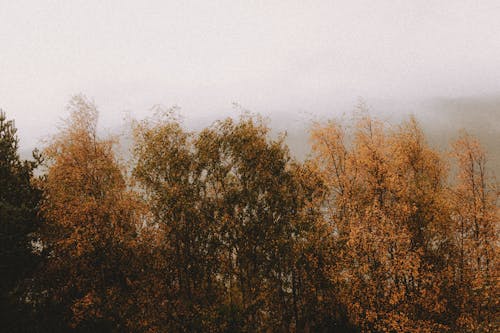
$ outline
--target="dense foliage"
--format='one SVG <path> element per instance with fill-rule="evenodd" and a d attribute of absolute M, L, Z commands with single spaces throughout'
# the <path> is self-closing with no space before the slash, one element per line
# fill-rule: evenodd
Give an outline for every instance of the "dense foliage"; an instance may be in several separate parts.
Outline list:
<path fill-rule="evenodd" d="M 21 290 L 31 275 L 38 258 L 34 253 L 32 242 L 36 240 L 33 234 L 36 230 L 39 224 L 37 213 L 40 196 L 40 192 L 33 177 L 33 172 L 40 161 L 40 156 L 34 151 L 34 161 L 21 160 L 18 153 L 18 146 L 19 142 L 16 134 L 17 130 L 12 120 L 7 120 L 5 113 L 0 110 L 0 319 L 2 328 L 9 330 L 21 321 L 27 321 L 28 310 L 22 300 Z"/>
<path fill-rule="evenodd" d="M 445 154 L 429 146 L 418 123 L 414 118 L 394 127 L 364 115 L 352 124 L 335 121 L 317 124 L 311 130 L 312 151 L 308 160 L 301 162 L 292 158 L 282 136 L 274 138 L 263 119 L 250 115 L 219 121 L 198 132 L 187 131 L 171 111 L 134 123 L 133 162 L 126 166 L 115 156 L 114 141 L 97 135 L 97 107 L 80 95 L 70 101 L 70 118 L 44 149 L 45 168 L 41 179 L 32 175 L 39 162 L 22 162 L 18 157 L 14 125 L 0 115 L 0 201 L 2 289 L 2 325 L 11 331 L 58 332 L 350 332 L 494 332 L 499 330 L 499 189 L 487 166 L 487 158 L 478 141 L 464 132 Z"/>

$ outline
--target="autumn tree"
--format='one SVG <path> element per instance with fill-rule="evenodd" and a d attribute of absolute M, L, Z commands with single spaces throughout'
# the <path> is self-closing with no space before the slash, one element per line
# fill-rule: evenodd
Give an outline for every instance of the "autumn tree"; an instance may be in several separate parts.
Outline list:
<path fill-rule="evenodd" d="M 210 319 L 213 315 L 213 305 L 218 303 L 218 289 L 220 285 L 216 279 L 216 272 L 218 256 L 215 226 L 212 220 L 208 218 L 208 208 L 202 200 L 202 190 L 201 171 L 193 157 L 191 135 L 187 133 L 175 122 L 161 123 L 154 125 L 144 122 L 135 129 L 136 139 L 135 153 L 137 157 L 137 164 L 134 170 L 135 177 L 140 181 L 152 215 L 152 223 L 157 226 L 160 240 L 159 254 L 154 265 L 156 270 L 151 273 L 159 278 L 153 280 L 157 294 L 156 303 L 162 310 L 157 312 L 158 317 L 152 316 L 150 326 L 155 330 L 192 331 L 210 327 Z"/>
<path fill-rule="evenodd" d="M 349 135 L 341 124 L 334 122 L 318 126 L 312 131 L 313 149 L 316 153 L 316 164 L 330 190 L 330 198 L 327 207 L 329 220 L 332 226 L 336 263 L 331 272 L 331 278 L 338 289 L 351 321 L 364 331 L 431 332 L 444 328 L 436 319 L 443 311 L 443 301 L 438 288 L 438 279 L 431 272 L 437 272 L 443 268 L 436 258 L 449 241 L 447 230 L 440 224 L 447 216 L 441 201 L 445 188 L 445 169 L 438 154 L 428 147 L 416 122 L 412 120 L 396 129 L 387 129 L 383 123 L 364 115 L 355 125 L 353 135 Z"/>
<path fill-rule="evenodd" d="M 493 332 L 499 329 L 498 315 L 500 289 L 498 274 L 500 270 L 498 257 L 499 253 L 498 223 L 500 219 L 498 204 L 499 193 L 498 185 L 487 169 L 487 157 L 478 140 L 463 131 L 458 140 L 454 141 L 452 155 L 457 162 L 455 186 L 452 188 L 453 218 L 457 249 L 456 264 L 454 272 L 455 286 L 450 302 L 454 305 L 457 315 L 455 329 L 466 332 Z"/>
<path fill-rule="evenodd" d="M 22 298 L 25 281 L 30 275 L 37 261 L 38 257 L 31 242 L 35 240 L 33 234 L 39 226 L 39 219 L 37 215 L 40 191 L 32 182 L 34 170 L 40 161 L 39 155 L 34 151 L 34 161 L 22 160 L 19 155 L 19 141 L 16 134 L 17 130 L 12 120 L 7 120 L 5 113 L 0 110 L 0 326 L 4 329 L 12 332 L 21 329 L 20 322 L 29 320 L 28 304 Z"/>
<path fill-rule="evenodd" d="M 11 331 L 168 332 L 495 332 L 499 330 L 498 185 L 487 169 L 486 155 L 475 138 L 463 133 L 453 145 L 452 162 L 429 145 L 422 130 L 414 117 L 394 126 L 362 114 L 353 125 L 334 120 L 315 125 L 311 132 L 312 158 L 301 163 L 291 157 L 283 135 L 272 136 L 264 119 L 246 114 L 237 119 L 226 118 L 198 131 L 186 131 L 174 110 L 134 123 L 133 163 L 128 169 L 114 155 L 115 140 L 101 138 L 97 132 L 97 108 L 83 96 L 74 96 L 69 105 L 70 117 L 44 150 L 46 175 L 35 181 L 32 170 L 43 160 L 37 154 L 34 162 L 20 160 L 14 126 L 0 113 L 0 191 L 2 324 Z M 21 319 L 23 307 L 31 313 Z M 40 260 L 35 276 L 29 274 Z"/>
<path fill-rule="evenodd" d="M 313 290 L 307 288 L 313 272 L 318 272 L 311 267 L 307 272 L 307 260 L 317 258 L 319 245 L 313 243 L 324 230 L 318 207 L 322 192 L 321 182 L 308 167 L 292 161 L 282 137 L 272 141 L 268 139 L 269 129 L 258 119 L 243 118 L 238 123 L 230 119 L 216 123 L 213 127 L 201 132 L 196 143 L 198 151 L 203 152 L 203 163 L 206 167 L 213 198 L 218 202 L 217 214 L 221 228 L 220 235 L 225 285 L 231 286 L 230 305 L 243 318 L 242 329 L 251 331 L 266 329 L 274 331 L 299 330 L 314 323 L 308 313 L 308 297 Z"/>
<path fill-rule="evenodd" d="M 41 239 L 47 259 L 40 271 L 38 280 L 41 298 L 46 294 L 45 305 L 56 304 L 59 314 L 59 328 L 54 327 L 50 330 L 67 330 L 68 326 L 75 330 L 106 331 L 125 331 L 133 319 L 137 309 L 132 309 L 133 283 L 134 244 L 137 239 L 140 222 L 136 209 L 136 201 L 127 188 L 121 168 L 113 153 L 113 141 L 100 139 L 97 134 L 97 111 L 95 106 L 83 96 L 75 96 L 69 104 L 70 118 L 60 133 L 54 136 L 44 151 L 48 164 L 42 207 L 42 211 L 45 221 Z"/>
<path fill-rule="evenodd" d="M 196 133 L 186 131 L 175 118 L 169 116 L 165 119 L 145 121 L 137 125 L 135 151 L 137 162 L 134 173 L 143 188 L 162 241 L 163 262 L 158 265 L 164 281 L 157 289 L 163 292 L 165 311 L 161 314 L 165 329 L 180 331 L 212 330 L 217 331 L 294 330 L 303 325 L 308 311 L 305 305 L 311 290 L 307 288 L 307 253 L 314 256 L 316 247 L 309 242 L 319 240 L 317 221 L 320 215 L 316 201 L 320 194 L 317 184 L 321 182 L 314 174 L 291 160 L 282 139 L 272 140 L 268 138 L 269 130 L 260 120 L 245 116 L 238 121 L 227 119 Z"/>

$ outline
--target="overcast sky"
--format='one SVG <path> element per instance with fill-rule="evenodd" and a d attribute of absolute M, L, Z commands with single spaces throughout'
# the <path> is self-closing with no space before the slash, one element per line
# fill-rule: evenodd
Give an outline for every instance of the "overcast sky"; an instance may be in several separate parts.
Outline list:
<path fill-rule="evenodd" d="M 0 0 L 0 107 L 15 119 L 23 144 L 33 145 L 42 137 L 53 131 L 60 118 L 66 116 L 65 105 L 72 94 L 81 92 L 94 99 L 101 111 L 101 125 L 109 128 L 118 127 L 127 110 L 135 117 L 143 117 L 154 104 L 179 105 L 188 119 L 214 119 L 231 113 L 233 101 L 248 109 L 267 115 L 285 115 L 291 119 L 300 119 L 300 114 L 334 114 L 354 107 L 360 97 L 376 107 L 379 100 L 391 104 L 395 110 L 427 99 L 496 96 L 500 95 L 500 2 L 463 0 L 308 1 L 234 1 L 108 1 L 42 1 Z"/>

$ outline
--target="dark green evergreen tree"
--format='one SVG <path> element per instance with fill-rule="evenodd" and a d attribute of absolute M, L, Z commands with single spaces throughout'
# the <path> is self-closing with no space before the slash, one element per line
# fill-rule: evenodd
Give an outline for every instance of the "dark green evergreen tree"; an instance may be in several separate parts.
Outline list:
<path fill-rule="evenodd" d="M 19 155 L 19 141 L 16 134 L 17 130 L 13 120 L 7 120 L 5 113 L 0 109 L 0 328 L 8 332 L 23 330 L 22 325 L 25 329 L 28 320 L 27 313 L 29 300 L 23 292 L 26 279 L 30 276 L 32 270 L 36 264 L 37 256 L 35 252 L 34 234 L 38 225 L 37 208 L 41 193 L 32 183 L 33 172 L 42 159 L 35 150 L 33 161 L 22 160 Z"/>

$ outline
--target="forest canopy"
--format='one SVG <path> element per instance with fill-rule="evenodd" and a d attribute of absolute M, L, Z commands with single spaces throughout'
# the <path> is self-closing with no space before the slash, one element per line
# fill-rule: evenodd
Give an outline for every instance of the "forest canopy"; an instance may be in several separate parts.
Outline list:
<path fill-rule="evenodd" d="M 69 119 L 31 160 L 21 160 L 15 123 L 0 111 L 0 327 L 10 332 L 458 332 L 496 332 L 500 331 L 499 238 L 499 185 L 488 165 L 487 154 L 478 140 L 463 130 L 445 152 L 431 146 L 415 116 L 392 125 L 362 112 L 352 122 L 336 119 L 312 124 L 310 131 L 310 153 L 304 161 L 293 158 L 283 135 L 275 136 L 263 118 L 249 114 L 220 120 L 198 131 L 187 130 L 174 111 L 132 122 L 133 142 L 129 161 L 117 153 L 118 137 L 103 137 L 97 132 L 98 110 L 94 103 L 79 94 L 68 103 Z"/>

